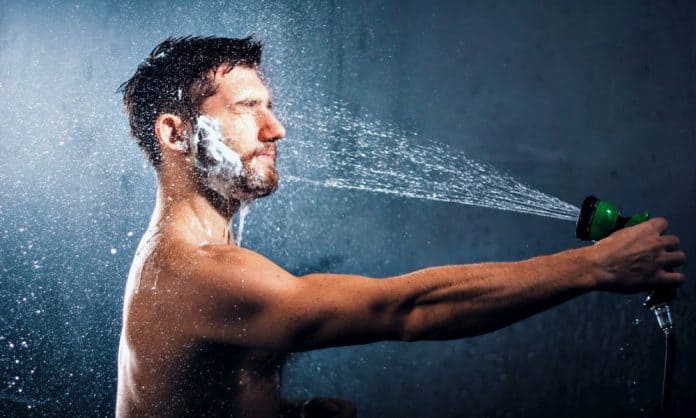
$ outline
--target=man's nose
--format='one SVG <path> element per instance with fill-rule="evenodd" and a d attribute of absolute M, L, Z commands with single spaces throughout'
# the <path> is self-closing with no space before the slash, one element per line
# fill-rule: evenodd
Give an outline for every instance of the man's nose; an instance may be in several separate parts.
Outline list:
<path fill-rule="evenodd" d="M 280 139 L 284 137 L 286 133 L 284 126 L 280 122 L 270 110 L 265 113 L 263 124 L 259 132 L 259 141 L 275 141 Z"/>

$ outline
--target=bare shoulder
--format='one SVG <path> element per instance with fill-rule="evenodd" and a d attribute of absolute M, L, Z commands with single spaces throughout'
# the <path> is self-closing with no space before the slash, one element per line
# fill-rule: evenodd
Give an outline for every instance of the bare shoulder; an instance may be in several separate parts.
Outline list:
<path fill-rule="evenodd" d="M 190 278 L 195 279 L 207 276 L 212 271 L 235 264 L 241 265 L 247 263 L 252 259 L 260 256 L 252 251 L 244 250 L 229 244 L 194 243 L 174 231 L 166 230 L 148 232 L 144 235 L 134 257 L 133 266 L 140 269 L 139 275 L 148 276 L 155 273 L 159 276 L 163 273 L 181 278 Z"/>
<path fill-rule="evenodd" d="M 202 257 L 206 257 L 214 261 L 227 263 L 232 262 L 243 264 L 266 263 L 272 263 L 270 260 L 258 253 L 248 249 L 229 244 L 202 243 L 195 247 L 197 254 Z"/>
<path fill-rule="evenodd" d="M 272 284 L 281 285 L 289 280 L 293 281 L 294 277 L 278 265 L 261 254 L 251 250 L 231 245 L 219 244 L 204 244 L 197 247 L 192 258 L 193 262 L 192 267 L 201 278 L 214 281 L 221 281 L 226 285 L 240 284 L 244 281 L 253 279 L 253 283 L 243 283 L 247 285 L 257 284 L 262 286 Z"/>
<path fill-rule="evenodd" d="M 148 231 L 142 239 L 134 258 L 129 276 L 129 294 L 140 299 L 148 299 L 149 292 L 157 290 L 157 299 L 163 301 L 173 298 L 180 299 L 177 303 L 188 304 L 201 304 L 201 297 L 211 301 L 234 297 L 265 297 L 270 289 L 289 284 L 295 278 L 269 259 L 254 251 L 223 243 L 195 243 L 173 230 L 163 230 L 157 231 Z"/>
<path fill-rule="evenodd" d="M 124 310 L 128 324 L 129 335 L 150 335 L 154 327 L 160 327 L 163 333 L 173 338 L 177 335 L 186 338 L 204 335 L 211 336 L 219 333 L 210 326 L 222 328 L 218 322 L 210 322 L 211 318 L 225 318 L 235 311 L 239 317 L 257 310 L 264 302 L 267 292 L 259 288 L 259 280 L 253 280 L 254 276 L 265 276 L 264 272 L 270 265 L 281 270 L 275 264 L 255 252 L 224 244 L 194 243 L 169 231 L 162 231 L 144 236 L 135 255 L 128 282 Z"/>
<path fill-rule="evenodd" d="M 268 317 L 269 307 L 279 304 L 286 306 L 292 305 L 292 296 L 297 293 L 299 280 L 265 257 L 256 252 L 230 245 L 220 244 L 203 244 L 190 249 L 189 258 L 180 265 L 177 273 L 186 284 L 179 287 L 184 295 L 180 308 L 186 311 L 185 317 L 189 335 L 231 343 L 239 346 L 272 349 L 279 349 L 282 345 L 267 342 L 270 329 L 274 338 L 285 341 L 283 334 L 267 321 L 262 319 Z"/>

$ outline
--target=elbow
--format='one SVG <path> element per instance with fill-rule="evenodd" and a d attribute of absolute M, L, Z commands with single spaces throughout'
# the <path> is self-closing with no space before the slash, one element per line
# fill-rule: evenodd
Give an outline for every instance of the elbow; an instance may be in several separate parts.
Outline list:
<path fill-rule="evenodd" d="M 390 330 L 393 340 L 405 342 L 413 342 L 423 339 L 425 319 L 425 310 L 418 307 L 414 298 L 409 298 L 405 300 L 402 299 L 386 305 L 382 312 Z"/>

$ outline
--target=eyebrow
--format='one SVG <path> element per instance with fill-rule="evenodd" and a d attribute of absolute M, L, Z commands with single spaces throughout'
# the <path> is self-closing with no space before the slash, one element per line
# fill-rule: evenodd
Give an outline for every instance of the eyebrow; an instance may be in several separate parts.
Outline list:
<path fill-rule="evenodd" d="M 252 97 L 245 97 L 232 103 L 232 105 L 240 105 L 246 103 L 244 102 L 253 101 L 263 102 L 264 100 L 258 97 L 250 96 Z M 273 102 L 272 98 L 269 97 L 267 103 L 267 107 L 269 108 L 273 108 Z"/>

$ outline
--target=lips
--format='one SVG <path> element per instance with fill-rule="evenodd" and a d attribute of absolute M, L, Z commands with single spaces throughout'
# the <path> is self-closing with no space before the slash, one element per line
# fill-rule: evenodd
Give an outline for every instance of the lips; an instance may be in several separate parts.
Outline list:
<path fill-rule="evenodd" d="M 275 162 L 276 158 L 276 153 L 275 149 L 271 148 L 269 148 L 260 153 L 256 154 L 258 156 L 262 156 L 267 157 L 271 159 Z"/>

